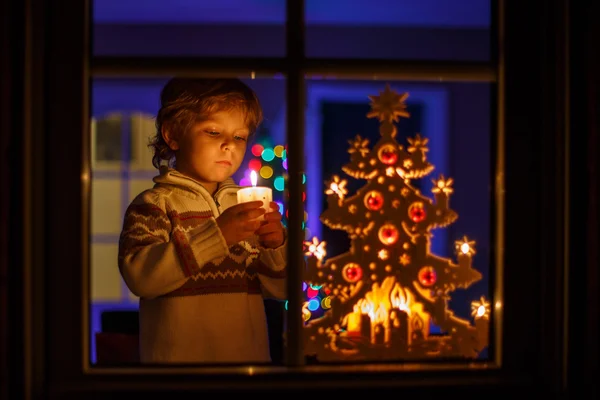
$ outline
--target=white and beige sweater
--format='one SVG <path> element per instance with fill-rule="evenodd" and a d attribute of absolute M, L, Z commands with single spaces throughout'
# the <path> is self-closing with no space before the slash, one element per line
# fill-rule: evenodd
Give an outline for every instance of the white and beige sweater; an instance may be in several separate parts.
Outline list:
<path fill-rule="evenodd" d="M 238 186 L 230 179 L 220 184 L 213 196 L 198 182 L 172 169 L 162 169 L 160 175 L 154 178 L 154 187 L 143 192 L 135 198 L 126 211 L 119 247 L 119 269 L 130 291 L 140 297 L 140 361 L 147 363 L 258 363 L 270 361 L 267 327 L 263 301 L 265 295 L 285 300 L 286 243 L 277 249 L 266 249 L 259 246 L 256 238 L 228 247 L 215 219 L 226 209 L 236 203 Z"/>

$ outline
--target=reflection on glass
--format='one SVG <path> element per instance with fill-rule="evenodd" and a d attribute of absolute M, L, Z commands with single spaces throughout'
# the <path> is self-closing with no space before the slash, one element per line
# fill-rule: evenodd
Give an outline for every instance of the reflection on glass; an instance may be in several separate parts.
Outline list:
<path fill-rule="evenodd" d="M 139 362 L 139 298 L 131 292 L 121 276 L 118 265 L 119 239 L 126 211 L 134 198 L 154 185 L 153 178 L 159 174 L 152 163 L 153 153 L 148 145 L 152 137 L 156 135 L 156 117 L 159 107 L 160 91 L 167 80 L 159 79 L 94 79 L 92 86 L 92 118 L 91 122 L 92 146 L 92 196 L 90 244 L 91 256 L 90 309 L 91 363 L 98 365 L 119 365 Z M 251 185 L 247 181 L 252 171 L 257 173 L 259 186 L 269 186 L 273 191 L 273 199 L 278 202 L 280 212 L 285 215 L 286 202 L 283 196 L 283 179 L 286 170 L 285 133 L 285 106 L 282 101 L 286 82 L 276 79 L 256 79 L 243 81 L 255 91 L 261 103 L 264 119 L 247 149 L 240 167 L 232 177 L 235 183 L 244 186 Z M 268 294 L 260 305 L 265 308 L 269 341 L 266 345 L 273 363 L 282 363 L 284 300 L 272 300 Z M 215 303 L 212 311 L 223 316 L 229 315 L 223 304 Z"/>
<path fill-rule="evenodd" d="M 307 230 L 312 232 L 305 242 L 307 295 L 303 310 L 305 320 L 304 341 L 305 354 L 311 362 L 452 359 L 486 359 L 489 339 L 489 220 L 489 109 L 488 85 L 466 84 L 437 85 L 325 82 L 314 81 L 308 86 L 309 110 L 307 126 L 307 163 L 309 214 Z"/>
<path fill-rule="evenodd" d="M 336 0 L 323 1 L 319 0 L 306 0 L 306 57 L 341 58 L 414 59 L 423 60 L 486 61 L 490 59 L 490 36 L 491 4 L 490 0 L 457 0 L 453 1 L 441 0 L 356 0 L 352 1 Z"/>

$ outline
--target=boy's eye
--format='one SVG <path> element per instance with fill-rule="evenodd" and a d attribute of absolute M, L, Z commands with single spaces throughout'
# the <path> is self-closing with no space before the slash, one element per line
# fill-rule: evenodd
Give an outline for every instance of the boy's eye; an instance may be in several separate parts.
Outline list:
<path fill-rule="evenodd" d="M 246 141 L 246 138 L 241 136 L 235 136 L 235 139 L 241 141 Z"/>
<path fill-rule="evenodd" d="M 215 131 L 211 131 L 209 130 L 207 131 L 206 131 L 209 135 L 214 136 L 220 135 L 219 134 L 219 132 Z"/>

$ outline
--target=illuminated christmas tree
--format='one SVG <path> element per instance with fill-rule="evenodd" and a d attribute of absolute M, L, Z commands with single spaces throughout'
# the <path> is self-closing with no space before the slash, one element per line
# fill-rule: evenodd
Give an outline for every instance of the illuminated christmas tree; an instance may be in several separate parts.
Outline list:
<path fill-rule="evenodd" d="M 426 159 L 428 140 L 418 134 L 408 140 L 408 146 L 398 144 L 396 124 L 400 117 L 409 118 L 405 103 L 408 93 L 398 94 L 388 87 L 378 96 L 371 96 L 371 110 L 366 117 L 379 119 L 381 137 L 371 150 L 367 140 L 359 136 L 350 141 L 350 162 L 341 169 L 351 177 L 368 181 L 355 194 L 348 196 L 345 180 L 335 174 L 327 184 L 327 208 L 319 218 L 330 229 L 346 231 L 352 243 L 349 251 L 326 260 L 326 244 L 315 237 L 305 243 L 306 263 L 305 281 L 313 288 L 325 290 L 327 294 L 321 301 L 331 307 L 319 318 L 305 318 L 305 354 L 321 361 L 347 360 L 424 359 L 432 357 L 476 357 L 488 346 L 489 305 L 485 298 L 472 303 L 474 323 L 456 316 L 448 307 L 451 292 L 458 288 L 466 288 L 481 279 L 481 274 L 471 267 L 475 242 L 465 237 L 456 241 L 457 262 L 430 253 L 431 229 L 447 227 L 459 217 L 449 206 L 453 180 L 442 176 L 434 180 L 433 201 L 411 185 L 411 180 L 427 176 L 435 168 Z M 432 334 L 429 329 L 432 323 L 441 329 L 442 334 Z"/>
<path fill-rule="evenodd" d="M 245 168 L 241 169 L 243 175 L 239 181 L 240 186 L 250 186 L 250 171 L 255 171 L 260 178 L 259 185 L 273 188 L 273 199 L 279 206 L 279 210 L 283 217 L 282 222 L 287 228 L 288 220 L 288 212 L 285 206 L 284 196 L 285 190 L 285 183 L 287 179 L 287 157 L 286 146 L 281 144 L 273 145 L 272 141 L 267 137 L 263 137 L 251 146 L 251 152 L 252 156 Z M 303 203 L 306 201 L 306 193 L 303 189 L 302 196 Z M 306 175 L 303 178 L 303 185 L 306 181 Z M 306 223 L 307 216 L 305 211 L 305 216 L 304 223 Z"/>
<path fill-rule="evenodd" d="M 251 172 L 255 171 L 261 180 L 260 185 L 272 188 L 274 197 L 273 199 L 279 206 L 279 210 L 283 217 L 282 220 L 283 225 L 287 227 L 288 219 L 288 212 L 285 206 L 284 196 L 285 190 L 285 183 L 287 179 L 287 156 L 286 147 L 281 144 L 274 145 L 268 136 L 261 137 L 252 145 L 251 150 L 252 156 L 244 169 L 242 169 L 243 174 L 238 183 L 242 186 L 249 186 L 251 182 L 250 177 Z M 303 313 L 305 320 L 308 320 L 321 317 L 326 310 L 330 308 L 328 296 L 330 290 L 322 288 L 318 288 L 303 282 L 304 303 L 303 304 Z M 306 201 L 306 193 L 303 189 L 302 196 L 303 203 Z M 310 233 L 309 228 L 303 225 L 305 232 Z M 306 223 L 307 215 L 305 210 L 304 223 Z M 307 183 L 304 175 L 303 184 Z M 287 311 L 287 302 L 285 302 L 285 308 Z"/>

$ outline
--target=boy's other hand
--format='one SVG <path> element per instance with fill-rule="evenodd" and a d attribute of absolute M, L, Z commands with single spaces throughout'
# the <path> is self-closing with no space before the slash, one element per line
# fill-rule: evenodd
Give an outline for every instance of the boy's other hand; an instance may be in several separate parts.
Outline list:
<path fill-rule="evenodd" d="M 225 210 L 222 214 L 217 217 L 216 221 L 225 239 L 228 246 L 235 244 L 252 236 L 262 223 L 257 218 L 266 213 L 265 212 L 262 201 L 251 201 L 253 202 L 242 203 L 232 206 Z"/>
<path fill-rule="evenodd" d="M 256 235 L 258 235 L 260 244 L 266 248 L 276 248 L 280 246 L 284 243 L 284 230 L 281 222 L 282 216 L 279 210 L 278 204 L 272 201 L 270 205 L 272 210 L 264 214 L 264 220 L 256 231 Z"/>

